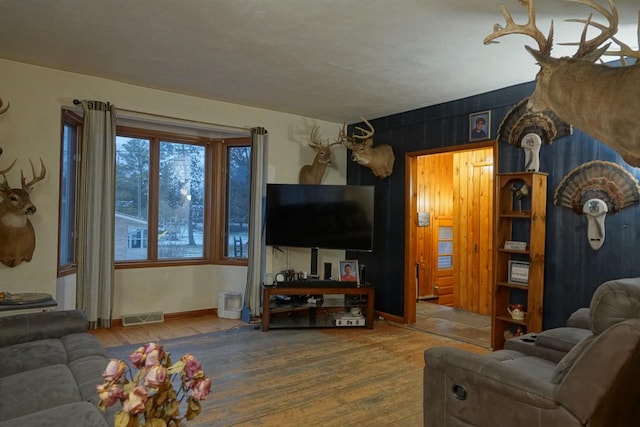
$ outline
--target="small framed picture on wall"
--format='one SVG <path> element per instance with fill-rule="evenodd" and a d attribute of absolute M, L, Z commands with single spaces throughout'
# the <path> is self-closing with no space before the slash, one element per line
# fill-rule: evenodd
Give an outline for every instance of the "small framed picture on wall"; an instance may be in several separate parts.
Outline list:
<path fill-rule="evenodd" d="M 344 260 L 339 262 L 339 273 L 340 281 L 345 282 L 354 282 L 358 284 L 360 283 L 359 279 L 359 275 L 358 260 Z"/>
<path fill-rule="evenodd" d="M 469 115 L 469 141 L 479 141 L 486 140 L 491 138 L 491 110 L 473 113 Z"/>

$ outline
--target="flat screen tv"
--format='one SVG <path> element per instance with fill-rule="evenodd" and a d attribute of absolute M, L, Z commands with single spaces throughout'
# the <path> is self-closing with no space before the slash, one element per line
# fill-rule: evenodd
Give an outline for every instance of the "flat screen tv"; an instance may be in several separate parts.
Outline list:
<path fill-rule="evenodd" d="M 266 245 L 309 248 L 336 249 L 358 251 L 373 251 L 374 186 L 338 185 L 267 184 L 266 207 Z"/>

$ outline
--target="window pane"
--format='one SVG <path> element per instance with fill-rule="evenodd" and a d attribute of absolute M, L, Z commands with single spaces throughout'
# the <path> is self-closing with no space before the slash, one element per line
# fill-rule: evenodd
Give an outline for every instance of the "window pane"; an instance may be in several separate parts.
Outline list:
<path fill-rule="evenodd" d="M 61 165 L 60 204 L 60 225 L 59 248 L 59 266 L 71 265 L 75 263 L 75 244 L 74 240 L 76 211 L 76 182 L 77 172 L 76 163 L 78 143 L 78 126 L 67 123 L 65 123 L 63 130 Z"/>
<path fill-rule="evenodd" d="M 447 269 L 451 269 L 452 267 L 452 257 L 450 256 L 438 256 L 438 269 L 440 270 Z"/>
<path fill-rule="evenodd" d="M 246 258 L 248 255 L 248 246 L 249 240 L 248 233 L 250 178 L 251 150 L 250 146 L 229 146 L 227 152 L 227 174 L 227 213 L 226 225 L 227 245 L 225 245 L 225 256 L 233 258 Z"/>
<path fill-rule="evenodd" d="M 115 260 L 125 261 L 130 260 L 143 260 L 148 259 L 147 243 L 148 229 L 149 171 L 149 153 L 150 141 L 146 139 L 139 139 L 117 136 L 116 141 L 116 176 L 115 239 L 114 243 L 115 251 Z"/>
<path fill-rule="evenodd" d="M 453 252 L 453 242 L 451 241 L 441 241 L 439 242 L 438 243 L 438 254 L 452 254 Z"/>
<path fill-rule="evenodd" d="M 204 227 L 204 212 L 205 148 L 201 146 L 180 143 L 160 142 L 159 189 L 159 202 L 158 259 L 169 259 L 198 258 L 204 257 L 203 233 Z"/>
<path fill-rule="evenodd" d="M 449 226 L 440 226 L 438 229 L 438 239 L 441 240 L 452 240 L 453 238 L 453 227 Z"/>

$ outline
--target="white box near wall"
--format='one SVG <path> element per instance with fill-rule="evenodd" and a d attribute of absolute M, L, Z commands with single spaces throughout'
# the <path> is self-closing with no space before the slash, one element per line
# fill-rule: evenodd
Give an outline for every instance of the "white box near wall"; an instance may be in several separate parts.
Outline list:
<path fill-rule="evenodd" d="M 225 292 L 219 292 L 218 309 L 218 318 L 236 319 L 240 319 L 242 310 L 242 294 L 238 292 L 223 291 Z"/>

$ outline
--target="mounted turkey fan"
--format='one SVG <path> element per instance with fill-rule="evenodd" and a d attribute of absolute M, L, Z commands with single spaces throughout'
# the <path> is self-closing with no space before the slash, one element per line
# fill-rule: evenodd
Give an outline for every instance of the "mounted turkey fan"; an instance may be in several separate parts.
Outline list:
<path fill-rule="evenodd" d="M 498 129 L 498 141 L 523 148 L 525 155 L 525 171 L 539 171 L 539 153 L 541 145 L 544 143 L 551 145 L 556 138 L 560 138 L 572 134 L 572 127 L 568 124 L 560 119 L 550 110 L 538 113 L 533 113 L 527 110 L 527 105 L 529 98 L 525 98 L 513 107 L 507 114 L 501 123 Z"/>
<path fill-rule="evenodd" d="M 601 161 L 596 160 L 583 164 L 567 174 L 558 186 L 555 193 L 554 202 L 557 206 L 562 206 L 570 208 L 577 214 L 586 214 L 588 221 L 587 233 L 590 246 L 595 250 L 600 249 L 605 239 L 605 232 L 604 221 L 607 213 L 616 213 L 626 207 L 640 202 L 640 188 L 635 177 L 619 165 L 611 162 Z"/>

